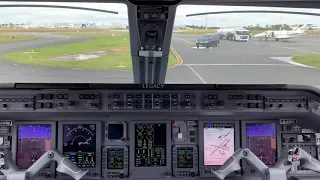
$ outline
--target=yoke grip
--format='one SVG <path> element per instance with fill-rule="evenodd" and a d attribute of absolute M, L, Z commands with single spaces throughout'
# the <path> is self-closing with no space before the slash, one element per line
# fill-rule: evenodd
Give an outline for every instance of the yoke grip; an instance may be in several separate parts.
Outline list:
<path fill-rule="evenodd" d="M 215 176 L 221 180 L 223 180 L 226 176 L 235 171 L 237 171 L 241 170 L 240 161 L 242 159 L 244 159 L 251 163 L 257 170 L 260 173 L 263 180 L 267 180 L 268 179 L 267 172 L 268 168 L 253 152 L 246 148 L 242 148 L 235 151 L 235 153 L 216 171 L 211 171 Z"/>

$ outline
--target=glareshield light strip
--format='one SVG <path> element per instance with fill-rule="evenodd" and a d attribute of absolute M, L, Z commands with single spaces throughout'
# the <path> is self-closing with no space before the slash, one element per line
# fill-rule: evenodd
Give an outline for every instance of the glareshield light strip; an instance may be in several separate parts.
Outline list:
<path fill-rule="evenodd" d="M 291 14 L 308 15 L 316 16 L 320 16 L 320 14 L 316 13 L 305 12 L 289 11 L 282 11 L 262 10 L 248 10 L 246 11 L 227 11 L 211 12 L 198 13 L 192 14 L 187 14 L 186 17 L 197 16 L 205 15 L 216 14 L 223 14 L 240 13 L 274 13 Z"/>
<path fill-rule="evenodd" d="M 50 8 L 60 8 L 69 9 L 86 10 L 100 12 L 106 13 L 117 14 L 118 14 L 118 12 L 106 10 L 91 8 L 80 7 L 68 6 L 51 5 L 33 5 L 27 4 L 23 5 L 19 4 L 8 4 L 4 5 L 0 5 L 0 7 L 33 7 Z"/>

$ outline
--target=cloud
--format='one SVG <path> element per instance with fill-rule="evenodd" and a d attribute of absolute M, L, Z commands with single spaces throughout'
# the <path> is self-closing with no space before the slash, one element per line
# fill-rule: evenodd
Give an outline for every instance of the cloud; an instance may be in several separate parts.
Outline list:
<path fill-rule="evenodd" d="M 102 3 L 63 3 L 43 2 L 39 3 L 35 2 L 0 2 L 0 5 L 7 4 L 33 4 L 58 5 L 84 7 L 94 8 L 115 11 L 119 12 L 119 14 L 110 14 L 98 12 L 78 10 L 66 9 L 42 8 L 0 8 L 0 23 L 26 23 L 30 22 L 34 24 L 43 24 L 73 22 L 73 23 L 86 22 L 101 23 L 99 24 L 110 25 L 113 23 L 123 24 L 127 25 L 128 21 L 127 6 L 124 4 Z M 275 8 L 261 7 L 248 7 L 218 6 L 182 5 L 178 7 L 174 25 L 201 25 L 205 26 L 206 22 L 210 26 L 235 26 L 254 25 L 258 24 L 262 25 L 269 24 L 296 24 L 311 23 L 319 25 L 320 21 L 320 16 L 291 15 L 285 14 L 269 14 L 265 13 L 253 14 L 246 13 L 230 14 L 222 14 L 203 16 L 185 17 L 188 14 L 204 12 L 221 11 L 244 10 L 271 10 L 298 11 L 320 13 L 320 10 L 314 9 Z"/>

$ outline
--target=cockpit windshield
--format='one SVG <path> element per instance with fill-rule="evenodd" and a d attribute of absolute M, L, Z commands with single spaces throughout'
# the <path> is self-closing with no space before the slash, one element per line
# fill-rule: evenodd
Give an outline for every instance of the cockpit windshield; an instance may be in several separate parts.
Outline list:
<path fill-rule="evenodd" d="M 316 9 L 226 6 L 179 5 L 177 8 L 168 58 L 166 79 L 164 83 L 181 83 L 188 84 L 203 83 L 272 84 L 277 83 L 318 85 L 320 74 L 320 45 L 320 17 L 316 15 L 306 15 L 302 12 L 320 14 L 320 10 Z M 0 2 L 0 83 L 7 83 L 19 82 L 36 83 L 48 82 L 57 83 L 134 83 L 130 41 L 127 5 L 111 3 L 60 3 L 31 2 L 27 3 L 17 2 Z M 7 5 L 19 5 L 19 7 L 9 6 Z M 201 15 L 196 13 L 209 13 Z"/>

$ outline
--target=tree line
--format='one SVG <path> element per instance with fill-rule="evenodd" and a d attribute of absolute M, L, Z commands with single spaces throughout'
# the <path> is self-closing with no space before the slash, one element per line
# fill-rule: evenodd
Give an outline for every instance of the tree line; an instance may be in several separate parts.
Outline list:
<path fill-rule="evenodd" d="M 248 26 L 244 26 L 245 29 L 252 30 L 280 30 L 280 28 L 283 30 L 292 30 L 291 26 L 298 27 L 304 26 L 302 25 L 304 24 L 300 24 L 298 25 L 299 24 L 291 25 L 292 26 L 285 24 L 278 24 L 270 25 L 268 24 L 264 26 L 261 26 L 258 24 L 254 26 L 250 25 Z"/>
<path fill-rule="evenodd" d="M 206 29 L 206 26 L 202 26 L 192 25 L 186 25 L 186 28 L 199 29 Z M 208 25 L 207 29 L 219 29 L 219 27 L 209 27 Z"/>
<path fill-rule="evenodd" d="M 304 25 L 302 24 L 289 25 L 285 24 L 278 24 L 270 25 L 268 24 L 264 26 L 258 24 L 254 26 L 252 25 L 244 26 L 242 27 L 248 30 L 280 30 L 280 26 L 282 30 L 292 30 L 291 26 L 298 27 L 300 27 Z M 186 28 L 199 29 L 206 29 L 206 26 L 189 25 L 186 25 Z M 220 29 L 220 27 L 210 26 L 208 26 L 207 29 Z"/>
<path fill-rule="evenodd" d="M 0 24 L 0 27 L 9 27 L 20 26 L 29 25 L 32 23 L 28 22 L 30 23 L 20 23 L 22 24 L 14 23 L 16 24 L 12 23 L 8 23 Z"/>

